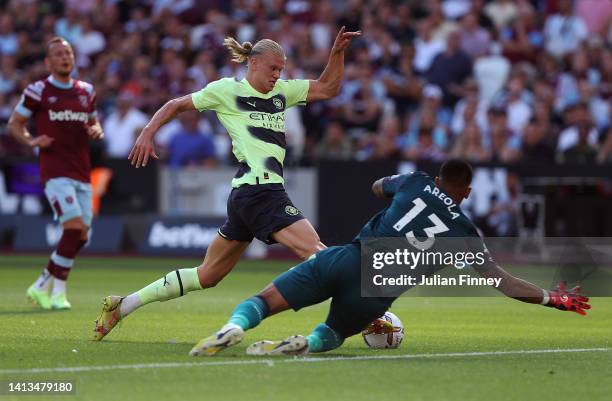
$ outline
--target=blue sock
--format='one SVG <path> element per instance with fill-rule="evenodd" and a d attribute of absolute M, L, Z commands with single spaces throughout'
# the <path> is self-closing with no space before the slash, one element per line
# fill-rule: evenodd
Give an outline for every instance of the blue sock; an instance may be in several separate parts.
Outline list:
<path fill-rule="evenodd" d="M 341 335 L 325 324 L 321 322 L 307 338 L 309 347 L 309 352 L 313 353 L 329 351 L 339 347 L 343 343 L 344 339 Z"/>
<path fill-rule="evenodd" d="M 261 321 L 267 317 L 269 310 L 267 303 L 259 296 L 254 296 L 237 305 L 232 312 L 229 322 L 238 325 L 245 331 L 252 328 L 256 327 Z"/>

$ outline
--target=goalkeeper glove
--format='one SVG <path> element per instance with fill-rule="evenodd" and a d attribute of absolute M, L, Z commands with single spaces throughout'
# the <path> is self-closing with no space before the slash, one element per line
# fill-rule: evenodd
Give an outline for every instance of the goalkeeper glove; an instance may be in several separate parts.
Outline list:
<path fill-rule="evenodd" d="M 542 304 L 546 306 L 553 307 L 560 310 L 569 311 L 573 311 L 581 315 L 586 315 L 586 311 L 592 307 L 588 304 L 589 298 L 583 295 L 579 294 L 580 285 L 568 290 L 565 289 L 566 283 L 561 281 L 557 286 L 556 291 L 544 291 L 544 294 Z"/>

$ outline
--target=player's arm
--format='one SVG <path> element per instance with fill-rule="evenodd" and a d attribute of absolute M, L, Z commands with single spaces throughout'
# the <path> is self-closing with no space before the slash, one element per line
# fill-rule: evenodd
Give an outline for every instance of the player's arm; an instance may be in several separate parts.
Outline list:
<path fill-rule="evenodd" d="M 383 182 L 386 177 L 385 177 L 375 181 L 372 185 L 372 191 L 377 197 L 382 198 L 387 198 L 387 194 L 386 196 L 383 189 Z"/>
<path fill-rule="evenodd" d="M 153 139 L 158 130 L 164 125 L 176 117 L 180 113 L 196 109 L 192 99 L 192 95 L 190 94 L 185 96 L 171 100 L 164 104 L 154 115 L 149 122 L 143 129 L 137 139 L 128 157 L 132 165 L 138 168 L 146 165 L 150 157 L 160 159 L 155 150 Z"/>
<path fill-rule="evenodd" d="M 588 303 L 589 298 L 578 293 L 581 288 L 577 287 L 567 290 L 565 288 L 565 283 L 560 283 L 555 291 L 551 291 L 545 290 L 529 282 L 513 276 L 494 263 L 493 266 L 486 270 L 479 273 L 484 277 L 501 279 L 500 284 L 496 289 L 507 296 L 527 303 L 538 304 L 566 311 L 573 311 L 582 315 L 586 314 L 585 310 L 592 308 Z"/>
<path fill-rule="evenodd" d="M 411 174 L 405 174 L 401 175 L 395 175 L 382 178 L 376 181 L 372 185 L 372 191 L 377 197 L 382 198 L 390 198 L 398 192 L 400 188 Z"/>
<path fill-rule="evenodd" d="M 327 65 L 318 80 L 311 80 L 307 98 L 308 103 L 321 100 L 326 100 L 337 96 L 340 90 L 340 86 L 344 73 L 344 52 L 350 43 L 353 37 L 359 36 L 362 32 L 345 32 L 344 25 L 340 30 L 335 40 L 331 50 Z"/>
<path fill-rule="evenodd" d="M 102 140 L 104 137 L 104 133 L 101 125 L 98 119 L 94 116 L 94 117 L 90 118 L 89 122 L 86 124 L 86 128 L 88 136 L 92 139 L 97 140 Z"/>
<path fill-rule="evenodd" d="M 46 135 L 40 135 L 33 138 L 27 128 L 27 123 L 29 118 L 14 110 L 9 119 L 8 125 L 8 129 L 12 137 L 18 142 L 31 148 L 37 147 L 42 148 L 46 148 L 50 146 L 54 139 Z"/>

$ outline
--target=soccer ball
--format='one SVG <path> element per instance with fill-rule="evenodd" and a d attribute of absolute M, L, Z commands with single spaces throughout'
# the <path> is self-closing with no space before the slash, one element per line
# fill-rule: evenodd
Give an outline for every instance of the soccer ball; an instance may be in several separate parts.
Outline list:
<path fill-rule="evenodd" d="M 390 312 L 385 312 L 385 314 L 371 323 L 362 333 L 363 338 L 366 344 L 371 348 L 375 349 L 398 348 L 402 341 L 404 336 L 404 328 L 400 319 L 394 314 Z M 392 332 L 387 332 L 389 328 L 386 324 L 385 327 L 381 327 L 381 321 L 390 323 L 392 326 Z"/>

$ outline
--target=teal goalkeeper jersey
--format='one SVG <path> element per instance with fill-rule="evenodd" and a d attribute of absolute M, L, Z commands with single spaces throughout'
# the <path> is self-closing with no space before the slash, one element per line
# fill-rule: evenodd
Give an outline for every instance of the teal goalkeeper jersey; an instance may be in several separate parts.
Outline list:
<path fill-rule="evenodd" d="M 286 150 L 285 127 L 285 110 L 290 107 L 305 104 L 309 88 L 309 80 L 277 80 L 273 90 L 265 94 L 257 91 L 245 79 L 223 78 L 209 84 L 199 91 L 192 94 L 192 101 L 197 111 L 213 110 L 230 135 L 232 143 L 232 151 L 242 166 L 232 181 L 232 187 L 238 187 L 244 184 L 253 185 L 275 183 L 283 184 L 283 164 Z"/>

